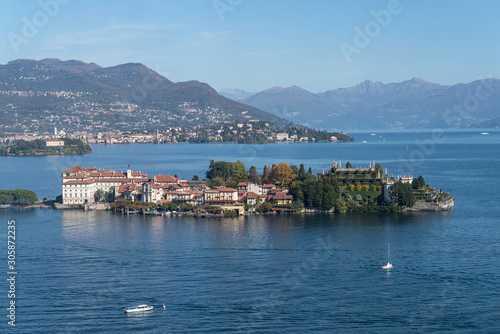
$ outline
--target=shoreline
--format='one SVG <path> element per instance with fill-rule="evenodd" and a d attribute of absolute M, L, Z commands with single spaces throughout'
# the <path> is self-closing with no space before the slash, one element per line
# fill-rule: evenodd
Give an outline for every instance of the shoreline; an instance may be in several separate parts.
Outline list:
<path fill-rule="evenodd" d="M 440 203 L 432 203 L 418 202 L 412 207 L 388 206 L 361 206 L 347 207 L 346 211 L 330 210 L 327 211 L 318 209 L 305 208 L 300 211 L 293 211 L 290 209 L 277 210 L 268 212 L 244 212 L 244 214 L 239 214 L 236 216 L 275 215 L 281 214 L 292 215 L 301 214 L 305 215 L 322 214 L 340 214 L 363 213 L 371 214 L 388 213 L 409 213 L 432 212 L 447 212 L 454 209 L 454 199 L 450 199 Z M 109 207 L 110 203 L 100 203 L 94 208 L 85 208 L 80 206 L 66 205 L 55 203 L 53 205 L 49 205 L 11 206 L 11 209 L 51 209 L 64 211 L 65 210 L 96 211 L 107 211 L 111 213 L 123 215 L 165 216 L 189 216 L 201 218 L 232 218 L 224 216 L 224 214 L 215 214 L 196 212 L 178 212 L 172 213 L 171 211 L 163 212 L 150 212 L 142 210 L 126 214 L 124 210 L 114 210 Z M 353 208 L 363 208 L 359 210 Z"/>

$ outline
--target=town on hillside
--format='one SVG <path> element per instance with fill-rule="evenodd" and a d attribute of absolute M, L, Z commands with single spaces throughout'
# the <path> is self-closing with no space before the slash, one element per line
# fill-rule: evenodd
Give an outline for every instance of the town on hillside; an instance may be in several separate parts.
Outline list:
<path fill-rule="evenodd" d="M 76 131 L 68 133 L 55 127 L 53 133 L 25 132 L 21 133 L 9 132 L 0 133 L 0 145 L 7 147 L 23 141 L 27 142 L 41 139 L 47 143 L 51 141 L 60 141 L 65 139 L 80 140 L 85 144 L 127 144 L 150 143 L 252 143 L 331 142 L 344 142 L 355 140 L 343 132 L 333 132 L 321 131 L 298 126 L 293 127 L 279 127 L 270 122 L 262 121 L 255 119 L 250 120 L 233 123 L 225 123 L 208 126 L 199 126 L 190 128 L 176 127 L 166 127 L 162 129 L 151 129 L 147 131 L 122 131 L 118 130 L 108 131 Z"/>
<path fill-rule="evenodd" d="M 422 176 L 415 179 L 411 176 L 390 177 L 382 168 L 380 164 L 370 163 L 368 167 L 354 167 L 348 162 L 344 168 L 341 162 L 334 161 L 330 170 L 314 175 L 310 167 L 307 173 L 303 164 L 299 167 L 282 163 L 264 167 L 262 175 L 253 165 L 248 171 L 240 161 L 235 162 L 211 161 L 205 179 L 201 180 L 196 174 L 191 180 L 180 179 L 176 176 L 164 175 L 148 175 L 140 171 L 133 171 L 129 165 L 125 172 L 91 167 L 86 168 L 76 165 L 62 172 L 62 195 L 57 208 L 107 209 L 148 212 L 156 214 L 169 211 L 210 212 L 237 214 L 257 212 L 306 212 L 311 211 L 334 212 L 400 212 L 404 209 L 437 211 L 450 209 L 453 205 L 453 198 L 442 191 L 438 192 L 426 184 Z"/>

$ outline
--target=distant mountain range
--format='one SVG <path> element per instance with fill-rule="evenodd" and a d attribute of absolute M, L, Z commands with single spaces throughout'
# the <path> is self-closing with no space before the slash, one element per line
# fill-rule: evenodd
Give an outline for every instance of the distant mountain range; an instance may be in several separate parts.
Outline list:
<path fill-rule="evenodd" d="M 237 102 L 220 95 L 207 84 L 196 81 L 174 83 L 142 64 L 131 63 L 105 68 L 93 63 L 87 63 L 76 60 L 62 61 L 58 59 L 29 60 L 21 59 L 0 66 L 0 132 L 32 130 L 42 131 L 51 130 L 55 127 L 68 130 L 102 131 L 116 129 L 133 131 L 178 126 L 204 126 L 227 121 L 231 122 L 243 120 L 256 119 L 282 124 L 289 124 L 289 122 L 257 108 Z"/>
<path fill-rule="evenodd" d="M 448 86 L 432 83 L 416 78 L 404 82 L 384 84 L 380 82 L 365 81 L 353 87 L 331 90 L 315 94 L 296 86 L 286 88 L 274 87 L 237 100 L 243 103 L 250 105 L 297 123 L 320 129 L 367 129 L 409 129 L 438 128 L 498 127 L 500 123 L 500 81 L 496 79 L 484 79 L 465 84 L 459 84 Z M 240 92 L 241 97 L 247 94 Z"/>

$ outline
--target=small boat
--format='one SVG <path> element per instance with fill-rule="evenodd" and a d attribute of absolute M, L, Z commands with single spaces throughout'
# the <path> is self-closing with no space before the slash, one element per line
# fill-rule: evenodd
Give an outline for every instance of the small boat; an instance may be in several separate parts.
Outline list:
<path fill-rule="evenodd" d="M 367 143 L 367 141 L 362 141 L 362 143 Z"/>
<path fill-rule="evenodd" d="M 124 309 L 125 314 L 126 313 L 143 312 L 148 311 L 152 311 L 154 307 L 155 306 L 150 306 L 143 304 L 144 305 L 132 306 L 128 307 Z"/>
<path fill-rule="evenodd" d="M 388 270 L 393 268 L 393 266 L 390 262 L 390 244 L 388 244 L 388 261 L 386 265 L 385 263 L 382 267 L 383 270 Z"/>
<path fill-rule="evenodd" d="M 489 135 L 489 133 L 488 132 L 485 132 L 481 133 L 481 135 Z"/>
<path fill-rule="evenodd" d="M 7 209 L 11 207 L 10 205 L 3 205 L 2 204 L 1 209 Z"/>
<path fill-rule="evenodd" d="M 373 133 L 369 135 L 373 136 L 377 136 L 376 135 L 375 133 Z"/>

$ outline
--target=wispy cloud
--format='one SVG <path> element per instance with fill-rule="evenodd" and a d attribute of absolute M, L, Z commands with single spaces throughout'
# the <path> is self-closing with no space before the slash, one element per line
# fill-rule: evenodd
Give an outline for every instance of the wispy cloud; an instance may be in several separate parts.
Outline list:
<path fill-rule="evenodd" d="M 140 39 L 150 39 L 157 38 L 157 33 L 182 29 L 182 25 L 168 24 L 164 25 L 144 24 L 115 24 L 117 23 L 96 29 L 68 33 L 59 35 L 50 42 L 52 48 L 57 48 L 66 47 L 72 45 L 97 45 L 108 44 L 106 45 L 121 43 L 125 41 Z"/>
<path fill-rule="evenodd" d="M 67 47 L 63 46 L 56 46 L 52 47 L 42 47 L 41 50 L 56 51 L 66 51 L 67 49 Z"/>

